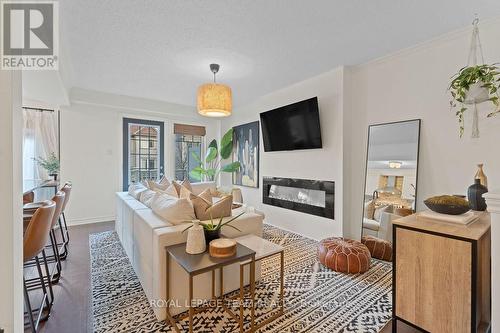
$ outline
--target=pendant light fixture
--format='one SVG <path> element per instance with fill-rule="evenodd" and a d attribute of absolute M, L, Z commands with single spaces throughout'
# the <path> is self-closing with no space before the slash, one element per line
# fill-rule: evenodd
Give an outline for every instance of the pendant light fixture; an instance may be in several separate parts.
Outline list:
<path fill-rule="evenodd" d="M 203 116 L 214 117 L 226 117 L 231 115 L 232 111 L 232 95 L 231 88 L 226 85 L 216 83 L 216 75 L 220 68 L 220 64 L 210 64 L 210 70 L 212 71 L 214 78 L 214 82 L 201 85 L 198 89 L 197 98 L 197 103 L 198 113 Z"/>
<path fill-rule="evenodd" d="M 389 168 L 393 169 L 397 169 L 401 168 L 401 167 L 403 163 L 398 161 L 390 161 L 388 162 Z"/>

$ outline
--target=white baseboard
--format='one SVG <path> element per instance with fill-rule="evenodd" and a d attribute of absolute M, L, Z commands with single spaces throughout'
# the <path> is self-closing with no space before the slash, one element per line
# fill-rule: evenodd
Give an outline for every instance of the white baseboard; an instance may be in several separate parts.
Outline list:
<path fill-rule="evenodd" d="M 98 223 L 115 221 L 115 216 L 113 215 L 111 216 L 105 216 L 88 218 L 76 219 L 69 219 L 68 217 L 67 222 L 68 226 L 72 226 L 88 224 Z"/>

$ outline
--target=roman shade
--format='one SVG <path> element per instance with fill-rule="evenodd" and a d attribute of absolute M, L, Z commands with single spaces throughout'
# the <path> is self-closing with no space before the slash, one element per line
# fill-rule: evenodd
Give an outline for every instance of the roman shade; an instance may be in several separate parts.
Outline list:
<path fill-rule="evenodd" d="M 174 126 L 174 134 L 191 135 L 201 136 L 205 136 L 206 134 L 206 130 L 204 126 L 189 125 L 183 124 L 179 124 L 175 123 Z"/>

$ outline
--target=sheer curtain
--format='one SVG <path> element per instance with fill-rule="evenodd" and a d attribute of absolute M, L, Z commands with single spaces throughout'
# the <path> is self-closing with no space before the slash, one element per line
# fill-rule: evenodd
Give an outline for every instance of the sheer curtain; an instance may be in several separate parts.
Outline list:
<path fill-rule="evenodd" d="M 57 112 L 43 111 L 31 109 L 23 109 L 23 179 L 27 180 L 48 179 L 48 173 L 33 159 L 38 157 L 47 158 L 52 152 L 58 156 L 58 120 Z"/>

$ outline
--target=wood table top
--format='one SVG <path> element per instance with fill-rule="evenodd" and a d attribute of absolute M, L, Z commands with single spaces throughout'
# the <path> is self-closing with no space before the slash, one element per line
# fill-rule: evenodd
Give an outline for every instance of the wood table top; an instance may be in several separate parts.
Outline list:
<path fill-rule="evenodd" d="M 449 235 L 449 236 L 463 238 L 473 240 L 479 240 L 485 233 L 489 231 L 491 220 L 490 213 L 486 212 L 477 212 L 478 215 L 478 219 L 468 225 L 463 225 L 446 222 L 435 219 L 431 219 L 417 215 L 420 213 L 414 214 L 394 220 L 392 223 L 395 225 L 405 227 L 431 232 Z"/>

